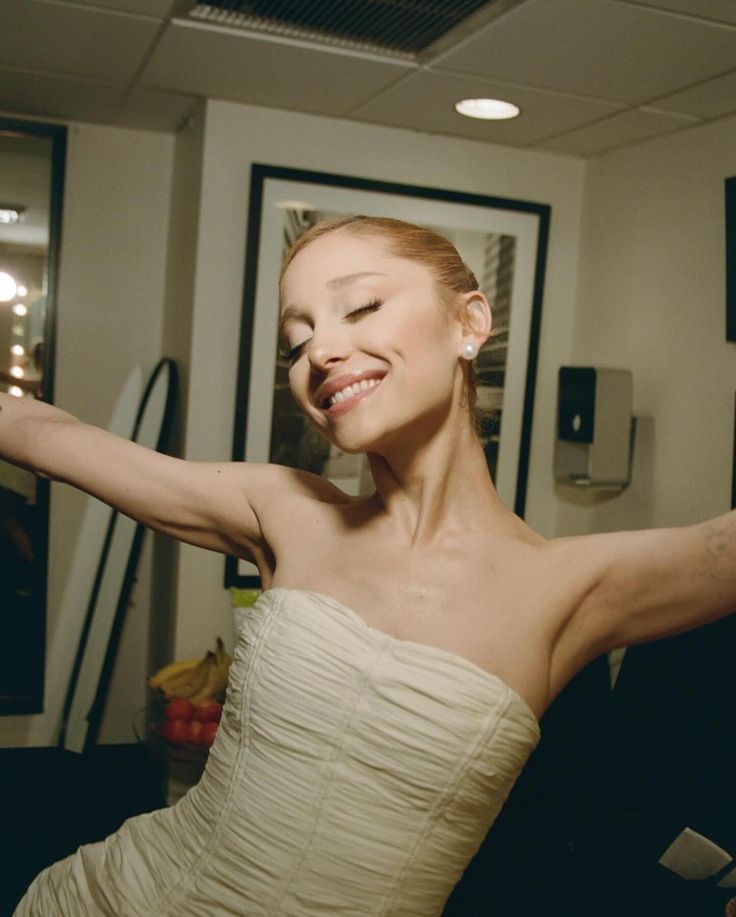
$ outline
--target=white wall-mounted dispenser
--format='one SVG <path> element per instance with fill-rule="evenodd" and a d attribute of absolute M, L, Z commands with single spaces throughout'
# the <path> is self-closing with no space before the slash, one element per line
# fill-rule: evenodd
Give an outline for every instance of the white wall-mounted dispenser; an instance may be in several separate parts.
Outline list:
<path fill-rule="evenodd" d="M 635 426 L 633 415 L 633 382 L 630 370 L 605 368 L 564 366 L 559 369 L 558 388 L 557 431 L 554 458 L 555 479 L 560 483 L 590 488 L 622 490 L 630 484 Z"/>

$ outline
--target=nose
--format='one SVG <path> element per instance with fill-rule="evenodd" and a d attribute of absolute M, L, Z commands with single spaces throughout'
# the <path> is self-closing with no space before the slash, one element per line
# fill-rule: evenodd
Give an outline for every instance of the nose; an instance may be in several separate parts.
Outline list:
<path fill-rule="evenodd" d="M 344 329 L 334 326 L 328 327 L 324 326 L 321 328 L 315 327 L 311 338 L 307 346 L 307 356 L 312 369 L 319 371 L 328 370 L 338 363 L 347 359 L 350 350 L 349 341 Z"/>

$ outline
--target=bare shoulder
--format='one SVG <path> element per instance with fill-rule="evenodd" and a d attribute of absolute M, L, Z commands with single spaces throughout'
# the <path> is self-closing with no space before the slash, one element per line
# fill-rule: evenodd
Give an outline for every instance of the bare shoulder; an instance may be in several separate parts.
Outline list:
<path fill-rule="evenodd" d="M 311 554 L 332 527 L 331 522 L 336 513 L 353 504 L 354 500 L 324 477 L 303 470 L 277 465 L 260 465 L 248 480 L 250 504 L 261 536 L 259 550 L 251 552 L 259 568 L 264 585 L 270 585 L 277 568 L 292 567 L 296 560 Z"/>
<path fill-rule="evenodd" d="M 355 501 L 327 479 L 316 474 L 299 469 L 273 464 L 249 465 L 248 480 L 250 503 L 259 519 L 261 530 L 267 543 L 273 549 L 296 529 L 303 528 L 303 524 L 318 517 L 329 508 L 351 505 Z"/>
<path fill-rule="evenodd" d="M 260 505 L 265 509 L 277 510 L 284 505 L 284 501 L 295 500 L 334 505 L 350 504 L 353 500 L 329 480 L 316 474 L 287 466 L 272 464 L 254 464 L 248 463 L 247 466 L 254 506 Z"/>

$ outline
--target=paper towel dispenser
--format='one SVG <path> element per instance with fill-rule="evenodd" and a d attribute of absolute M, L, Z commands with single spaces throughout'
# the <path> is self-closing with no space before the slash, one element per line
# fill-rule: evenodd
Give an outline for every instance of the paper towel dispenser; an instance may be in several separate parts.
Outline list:
<path fill-rule="evenodd" d="M 555 478 L 558 482 L 591 488 L 610 489 L 623 489 L 630 483 L 635 423 L 633 416 L 633 384 L 631 372 L 623 369 L 563 366 L 559 369 L 557 431 L 554 459 Z"/>

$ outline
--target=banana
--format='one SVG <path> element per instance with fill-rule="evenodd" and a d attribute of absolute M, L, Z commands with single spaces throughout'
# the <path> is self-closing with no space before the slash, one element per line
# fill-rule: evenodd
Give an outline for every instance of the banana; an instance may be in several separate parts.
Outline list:
<path fill-rule="evenodd" d="M 163 682 L 183 672 L 194 668 L 200 663 L 201 659 L 191 659 L 174 661 L 160 668 L 152 675 L 148 678 L 148 686 L 152 689 L 160 688 Z"/>
<path fill-rule="evenodd" d="M 219 688 L 214 696 L 224 694 L 227 687 L 229 675 L 229 669 L 232 662 L 232 658 L 225 650 L 223 640 L 218 636 L 215 649 L 216 664 L 218 668 L 220 677 L 220 684 Z"/>
<path fill-rule="evenodd" d="M 196 704 L 208 699 L 217 697 L 223 693 L 227 685 L 231 657 L 225 650 L 223 640 L 218 636 L 215 651 L 208 651 L 203 658 L 174 661 L 164 666 L 149 677 L 148 684 L 151 689 L 160 690 L 167 699 L 178 697 L 186 697 Z"/>
<path fill-rule="evenodd" d="M 225 652 L 222 640 L 218 636 L 216 650 L 213 656 L 213 661 L 205 681 L 200 690 L 190 695 L 190 699 L 195 705 L 212 698 L 216 698 L 225 692 L 227 684 L 231 657 Z"/>
<path fill-rule="evenodd" d="M 209 651 L 194 668 L 188 669 L 164 681 L 161 685 L 161 689 L 168 700 L 174 697 L 185 697 L 190 698 L 201 690 L 207 681 L 210 671 L 214 665 L 215 657 L 213 652 Z"/>
<path fill-rule="evenodd" d="M 221 638 L 218 636 L 216 643 L 215 655 L 219 664 L 229 667 L 232 661 L 232 657 L 225 651 L 224 644 Z"/>

